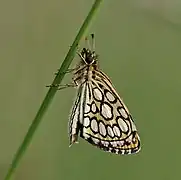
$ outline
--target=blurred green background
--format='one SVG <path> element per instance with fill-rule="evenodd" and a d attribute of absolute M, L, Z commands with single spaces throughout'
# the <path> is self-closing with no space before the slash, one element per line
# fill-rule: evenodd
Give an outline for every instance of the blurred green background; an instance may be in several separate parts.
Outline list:
<path fill-rule="evenodd" d="M 92 146 L 80 138 L 80 144 L 69 147 L 67 131 L 68 116 L 74 99 L 75 89 L 71 88 L 58 92 L 47 112 L 14 176 L 14 180 L 62 180 L 83 179 L 90 180 L 101 179 L 108 180 L 112 179 L 141 180 L 176 180 L 181 179 L 180 163 L 181 159 L 180 129 L 181 125 L 180 113 L 181 101 L 180 95 L 181 89 L 181 3 L 176 0 L 130 0 L 126 1 L 118 0 L 111 1 L 105 0 L 97 17 L 88 33 L 94 32 L 96 36 L 96 50 L 99 55 L 101 68 L 112 80 L 117 90 L 129 108 L 135 120 L 142 142 L 142 150 L 137 155 L 122 156 L 106 153 Z M 11 1 L 1 1 L 0 10 L 0 81 L 1 85 L 0 104 L 0 180 L 5 176 L 14 155 L 22 141 L 47 91 L 46 85 L 51 83 L 54 77 L 54 73 L 63 60 L 82 23 L 91 7 L 93 0 L 51 0 Z M 63 83 L 70 82 L 71 76 L 67 75 Z M 77 56 L 73 64 L 79 60 Z"/>

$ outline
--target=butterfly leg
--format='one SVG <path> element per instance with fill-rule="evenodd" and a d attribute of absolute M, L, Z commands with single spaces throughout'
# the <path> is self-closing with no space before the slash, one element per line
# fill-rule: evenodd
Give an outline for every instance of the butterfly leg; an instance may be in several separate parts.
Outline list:
<path fill-rule="evenodd" d="M 56 90 L 60 90 L 70 87 L 74 87 L 78 86 L 74 83 L 69 83 L 71 84 L 63 84 L 65 85 L 55 84 L 48 85 L 45 87 L 54 87 L 58 89 Z"/>
<path fill-rule="evenodd" d="M 64 72 L 60 73 L 63 74 L 70 73 L 76 70 L 76 68 L 71 68 L 73 69 L 69 69 Z M 58 75 L 59 74 L 59 70 L 61 69 L 57 69 L 57 72 L 53 74 Z"/>
<path fill-rule="evenodd" d="M 73 87 L 77 87 L 78 85 L 76 80 L 73 80 L 73 83 L 65 84 L 64 85 L 58 84 L 53 84 L 45 86 L 47 87 L 54 87 L 58 89 L 56 90 L 66 89 L 64 88 Z"/>

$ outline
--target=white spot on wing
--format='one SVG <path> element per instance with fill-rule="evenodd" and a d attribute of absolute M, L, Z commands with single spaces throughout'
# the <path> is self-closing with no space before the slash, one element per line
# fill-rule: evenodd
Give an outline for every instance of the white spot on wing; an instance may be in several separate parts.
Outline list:
<path fill-rule="evenodd" d="M 83 135 L 85 139 L 86 139 L 90 138 L 90 135 L 86 133 L 83 134 Z"/>
<path fill-rule="evenodd" d="M 114 134 L 118 137 L 120 137 L 121 134 L 119 128 L 116 126 L 113 127 Z"/>
<path fill-rule="evenodd" d="M 128 154 L 131 154 L 131 149 L 126 150 L 128 151 Z"/>
<path fill-rule="evenodd" d="M 117 155 L 119 153 L 119 149 L 115 149 Z"/>
<path fill-rule="evenodd" d="M 84 126 L 87 127 L 90 125 L 90 121 L 89 117 L 85 117 L 84 120 Z"/>
<path fill-rule="evenodd" d="M 107 128 L 107 129 L 109 136 L 113 138 L 114 136 L 114 134 L 112 129 L 109 125 Z"/>
<path fill-rule="evenodd" d="M 112 118 L 112 111 L 110 110 L 112 110 L 110 106 L 109 105 L 104 103 L 103 105 L 102 103 L 101 110 L 102 110 L 101 113 L 106 120 L 107 118 L 110 119 Z"/>
<path fill-rule="evenodd" d="M 110 147 L 108 151 L 109 152 L 113 152 L 110 150 L 114 149 Z"/>
<path fill-rule="evenodd" d="M 124 142 L 125 141 L 117 141 L 117 145 L 119 146 L 123 146 Z"/>
<path fill-rule="evenodd" d="M 127 118 L 128 117 L 127 113 L 124 108 L 120 108 L 119 111 L 124 118 Z"/>
<path fill-rule="evenodd" d="M 91 137 L 94 143 L 97 144 L 100 142 L 98 139 Z"/>
<path fill-rule="evenodd" d="M 91 109 L 93 113 L 96 113 L 97 107 L 96 109 L 96 104 L 94 102 L 91 106 Z"/>
<path fill-rule="evenodd" d="M 92 119 L 91 122 L 91 127 L 94 132 L 98 132 L 98 125 L 96 120 L 94 119 Z"/>
<path fill-rule="evenodd" d="M 106 93 L 106 98 L 107 98 L 109 102 L 111 102 L 115 101 L 115 97 L 108 91 Z"/>
<path fill-rule="evenodd" d="M 118 124 L 120 128 L 123 132 L 127 132 L 129 128 L 125 121 L 122 119 L 120 118 L 116 121 L 118 121 Z"/>
<path fill-rule="evenodd" d="M 133 138 L 132 133 L 127 139 L 128 142 L 132 142 Z"/>
<path fill-rule="evenodd" d="M 107 147 L 109 146 L 109 142 L 105 141 L 101 141 L 102 144 Z"/>
<path fill-rule="evenodd" d="M 85 106 L 84 112 L 87 113 L 91 112 L 90 111 L 90 107 L 87 103 Z"/>
<path fill-rule="evenodd" d="M 105 126 L 101 121 L 99 124 L 99 130 L 101 135 L 106 136 L 106 130 Z"/>
<path fill-rule="evenodd" d="M 102 93 L 101 92 L 98 88 L 94 88 L 93 91 L 94 96 L 96 100 L 102 101 L 103 99 Z"/>
<path fill-rule="evenodd" d="M 111 142 L 111 144 L 113 147 L 117 147 L 117 142 L 113 142 L 115 141 Z"/>

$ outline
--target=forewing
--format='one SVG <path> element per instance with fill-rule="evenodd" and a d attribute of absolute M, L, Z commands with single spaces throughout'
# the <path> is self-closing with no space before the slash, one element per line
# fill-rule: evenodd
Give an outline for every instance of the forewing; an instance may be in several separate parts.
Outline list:
<path fill-rule="evenodd" d="M 130 154 L 138 152 L 140 149 L 140 139 L 137 132 L 136 127 L 128 110 L 121 99 L 116 92 L 113 87 L 109 79 L 102 72 L 99 74 L 97 74 L 97 79 L 92 80 L 87 82 L 85 86 L 84 97 L 84 103 L 85 101 L 82 117 L 83 121 L 80 130 L 80 136 L 86 140 L 90 143 L 106 151 L 118 154 Z"/>

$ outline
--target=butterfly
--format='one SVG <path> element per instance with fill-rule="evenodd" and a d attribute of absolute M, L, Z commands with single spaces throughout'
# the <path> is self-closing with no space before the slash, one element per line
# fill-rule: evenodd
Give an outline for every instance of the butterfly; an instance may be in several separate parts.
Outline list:
<path fill-rule="evenodd" d="M 129 154 L 136 153 L 141 150 L 140 143 L 140 139 L 134 122 L 132 117 L 127 108 L 113 86 L 111 81 L 108 76 L 99 69 L 98 60 L 98 56 L 95 52 L 94 34 L 91 34 L 92 40 L 92 47 L 85 48 L 85 47 L 78 53 L 80 60 L 74 71 L 73 76 L 73 82 L 77 89 L 77 95 L 70 115 L 69 122 L 69 128 L 70 146 L 78 141 L 79 136 L 87 141 L 91 144 L 105 151 L 118 154 Z"/>

